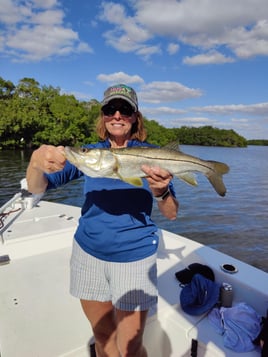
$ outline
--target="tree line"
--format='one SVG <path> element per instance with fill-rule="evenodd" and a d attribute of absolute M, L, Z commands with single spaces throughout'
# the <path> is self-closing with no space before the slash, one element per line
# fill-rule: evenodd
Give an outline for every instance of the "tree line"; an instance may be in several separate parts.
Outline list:
<path fill-rule="evenodd" d="M 0 149 L 32 149 L 37 147 L 44 143 L 55 145 L 63 145 L 76 146 L 85 143 L 96 142 L 98 139 L 95 132 L 95 124 L 100 112 L 101 105 L 97 100 L 93 99 L 89 101 L 79 101 L 73 95 L 61 94 L 59 87 L 45 86 L 41 86 L 34 78 L 22 78 L 16 86 L 11 81 L 0 78 Z M 247 146 L 247 140 L 232 130 L 227 130 L 215 128 L 210 126 L 197 127 L 166 128 L 154 120 L 145 119 L 145 125 L 148 135 L 148 141 L 158 145 L 163 146 L 173 141 L 177 141 L 181 144 L 214 146 L 243 147 Z"/>

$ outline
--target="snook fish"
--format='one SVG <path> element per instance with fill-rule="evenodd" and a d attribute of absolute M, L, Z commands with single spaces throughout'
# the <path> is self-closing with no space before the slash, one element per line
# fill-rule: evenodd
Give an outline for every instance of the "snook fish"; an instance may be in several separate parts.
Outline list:
<path fill-rule="evenodd" d="M 201 173 L 206 176 L 216 191 L 220 196 L 224 196 L 226 192 L 225 186 L 222 180 L 222 175 L 229 171 L 229 167 L 224 163 L 213 161 L 206 161 L 190 155 L 185 154 L 178 150 L 165 148 L 143 147 L 117 148 L 112 148 L 108 149 L 104 148 L 99 149 L 95 148 L 76 148 L 67 146 L 65 149 L 66 158 L 86 175 L 93 177 L 102 177 L 119 179 L 136 186 L 143 186 L 141 178 L 146 177 L 146 175 L 141 169 L 141 165 L 157 166 L 168 171 L 173 175 L 186 182 L 192 185 L 197 185 L 193 172 Z"/>

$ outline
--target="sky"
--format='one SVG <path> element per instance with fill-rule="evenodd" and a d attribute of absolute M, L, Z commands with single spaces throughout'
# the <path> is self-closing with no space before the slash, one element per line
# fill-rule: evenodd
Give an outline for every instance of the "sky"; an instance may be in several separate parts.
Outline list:
<path fill-rule="evenodd" d="M 79 100 L 87 101 L 93 99 L 102 100 L 104 90 L 111 85 L 119 83 L 128 84 L 136 90 L 139 100 L 139 109 L 146 118 L 155 120 L 169 129 L 182 126 L 197 127 L 207 125 L 223 129 L 232 129 L 247 139 L 268 139 L 268 11 L 267 0 L 124 0 L 120 1 L 74 0 L 0 0 L 0 78 L 12 81 L 16 86 L 22 78 L 33 78 L 42 86 L 60 87 L 61 93 L 72 94 Z"/>

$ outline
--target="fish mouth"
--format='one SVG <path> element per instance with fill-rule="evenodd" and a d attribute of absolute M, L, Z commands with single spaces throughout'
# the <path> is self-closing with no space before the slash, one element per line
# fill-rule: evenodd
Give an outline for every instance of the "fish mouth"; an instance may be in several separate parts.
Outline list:
<path fill-rule="evenodd" d="M 64 151 L 66 159 L 71 160 L 71 159 L 75 159 L 75 156 L 71 149 L 71 147 L 67 146 L 64 148 Z"/>

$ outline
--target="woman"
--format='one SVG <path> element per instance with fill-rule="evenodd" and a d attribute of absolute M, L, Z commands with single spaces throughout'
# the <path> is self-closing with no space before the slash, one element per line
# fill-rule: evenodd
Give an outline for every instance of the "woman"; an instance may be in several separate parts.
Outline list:
<path fill-rule="evenodd" d="M 154 197 L 161 212 L 167 219 L 175 219 L 178 211 L 178 203 L 175 196 L 170 173 L 158 167 L 145 166 L 141 167 L 148 177 L 143 180 L 143 186 L 138 188 L 117 179 L 84 177 L 85 183 L 84 188 L 85 200 L 74 240 L 71 262 L 71 277 L 70 290 L 72 294 L 80 299 L 83 310 L 91 325 L 95 339 L 95 348 L 98 357 L 115 357 L 124 356 L 143 357 L 147 356 L 142 340 L 148 310 L 157 302 L 157 291 L 156 252 L 158 244 L 157 228 L 150 218 Z M 145 142 L 146 136 L 142 116 L 138 109 L 138 101 L 135 91 L 130 87 L 120 84 L 107 89 L 104 94 L 101 113 L 96 129 L 101 140 L 96 144 L 85 145 L 86 147 L 111 148 L 138 146 L 150 146 Z M 78 169 L 65 160 L 63 147 L 43 145 L 33 153 L 27 171 L 28 191 L 37 194 L 66 183 L 83 175 Z"/>

